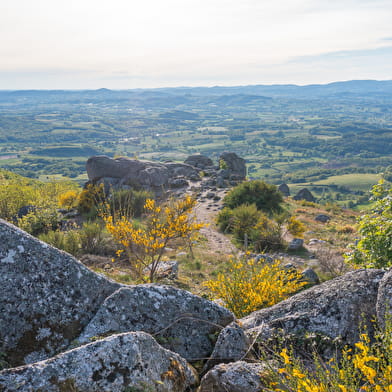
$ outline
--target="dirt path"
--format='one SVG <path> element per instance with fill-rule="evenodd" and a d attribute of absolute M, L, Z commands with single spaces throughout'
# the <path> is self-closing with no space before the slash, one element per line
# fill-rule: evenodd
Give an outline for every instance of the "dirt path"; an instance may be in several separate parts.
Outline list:
<path fill-rule="evenodd" d="M 238 250 L 225 235 L 219 232 L 216 226 L 215 221 L 217 215 L 222 205 L 222 200 L 215 200 L 206 197 L 206 192 L 199 199 L 195 210 L 197 221 L 203 223 L 208 224 L 199 231 L 207 240 L 207 245 L 210 250 L 215 253 L 231 255 L 229 254 L 237 254 Z M 222 198 L 223 196 L 223 191 L 219 191 L 214 194 Z"/>

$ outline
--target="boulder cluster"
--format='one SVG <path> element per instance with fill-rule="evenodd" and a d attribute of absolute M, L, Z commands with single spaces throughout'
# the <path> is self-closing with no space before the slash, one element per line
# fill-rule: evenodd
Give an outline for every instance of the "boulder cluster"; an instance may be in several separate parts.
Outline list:
<path fill-rule="evenodd" d="M 206 183 L 211 186 L 225 187 L 237 184 L 239 182 L 244 180 L 246 176 L 246 168 L 245 159 L 238 157 L 234 152 L 223 152 L 219 158 L 219 162 L 215 165 L 211 159 L 202 155 L 194 155 L 190 156 L 182 163 L 167 162 L 163 163 L 144 161 L 122 157 L 113 159 L 107 156 L 94 156 L 88 159 L 86 166 L 89 182 L 95 184 L 103 183 L 106 189 L 112 188 L 117 189 L 138 188 L 152 191 L 159 195 L 166 191 L 181 188 L 186 188 L 192 183 L 199 182 L 203 178 L 207 178 Z"/>
<path fill-rule="evenodd" d="M 392 308 L 392 271 L 372 269 L 355 271 L 305 290 L 269 308 L 257 311 L 239 320 L 227 309 L 206 299 L 176 288 L 151 284 L 141 285 L 124 285 L 113 282 L 91 271 L 70 255 L 46 244 L 4 221 L 0 221 L 0 348 L 1 357 L 0 391 L 68 391 L 91 392 L 150 391 L 193 391 L 206 392 L 263 391 L 260 375 L 266 364 L 253 359 L 276 339 L 290 339 L 303 349 L 309 340 L 318 342 L 320 354 L 326 357 L 335 349 L 337 340 L 343 345 L 355 343 L 358 339 L 361 324 L 376 317 L 381 326 Z M 199 375 L 195 370 L 194 365 L 204 362 L 204 368 Z M 373 327 L 370 322 L 367 327 L 370 334 Z"/>

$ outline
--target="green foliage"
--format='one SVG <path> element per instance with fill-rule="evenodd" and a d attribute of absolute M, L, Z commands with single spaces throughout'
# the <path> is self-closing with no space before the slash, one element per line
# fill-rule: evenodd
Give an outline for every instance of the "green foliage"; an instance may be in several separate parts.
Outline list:
<path fill-rule="evenodd" d="M 38 208 L 22 217 L 17 220 L 17 225 L 23 230 L 35 236 L 36 236 L 42 233 L 46 233 L 49 231 L 57 229 L 59 222 L 59 216 L 56 209 L 50 206 L 46 207 Z"/>
<path fill-rule="evenodd" d="M 352 251 L 346 255 L 346 259 L 349 263 L 361 266 L 367 268 L 386 268 L 392 266 L 392 187 L 387 185 L 384 181 L 381 181 L 371 189 L 372 195 L 371 199 L 374 203 L 372 210 L 368 213 L 361 216 L 358 221 L 360 238 L 356 244 L 351 246 Z"/>
<path fill-rule="evenodd" d="M 153 197 L 152 193 L 145 190 L 136 190 L 133 189 L 129 190 L 124 190 L 114 191 L 110 199 L 110 203 L 111 215 L 116 216 L 136 217 L 140 217 L 144 211 L 144 207 L 146 200 Z"/>
<path fill-rule="evenodd" d="M 307 358 L 306 362 L 296 357 L 293 349 L 289 350 L 285 347 L 275 356 L 274 365 L 279 364 L 279 370 L 274 366 L 262 376 L 267 391 L 275 392 L 390 392 L 392 388 L 392 327 L 391 320 L 387 320 L 385 328 L 375 334 L 374 338 L 370 338 L 366 331 L 360 335 L 360 339 L 352 348 L 346 347 L 326 362 L 315 351 L 312 357 Z"/>
<path fill-rule="evenodd" d="M 228 168 L 227 162 L 225 160 L 221 159 L 220 158 L 219 164 L 219 168 L 223 170 L 227 170 Z"/>
<path fill-rule="evenodd" d="M 225 233 L 228 232 L 232 232 L 234 221 L 234 219 L 233 210 L 229 208 L 226 207 L 221 210 L 217 216 L 216 221 L 217 224 L 220 230 Z"/>
<path fill-rule="evenodd" d="M 218 298 L 222 299 L 227 307 L 238 317 L 242 317 L 256 310 L 273 305 L 294 293 L 304 286 L 304 282 L 301 282 L 300 275 L 295 271 L 287 271 L 280 266 L 280 261 L 277 260 L 271 263 L 263 262 L 257 262 L 253 259 L 248 259 L 245 257 L 240 259 L 231 259 L 229 262 L 229 270 L 224 273 L 219 273 L 216 280 L 207 281 L 204 285 Z"/>
<path fill-rule="evenodd" d="M 287 228 L 288 232 L 294 236 L 298 237 L 302 237 L 306 229 L 305 225 L 299 220 L 295 217 L 293 216 L 289 218 L 287 224 Z"/>
<path fill-rule="evenodd" d="M 88 254 L 105 254 L 107 249 L 108 238 L 108 234 L 105 229 L 105 226 L 102 222 L 97 221 L 93 222 L 85 222 L 82 227 L 79 231 L 80 244 L 81 252 Z"/>
<path fill-rule="evenodd" d="M 83 189 L 79 195 L 78 203 L 77 207 L 79 212 L 85 214 L 97 215 L 97 207 L 104 202 L 105 198 L 104 188 L 103 184 L 96 185 L 88 184 L 85 189 Z"/>
<path fill-rule="evenodd" d="M 256 225 L 252 229 L 249 238 L 251 246 L 254 251 L 262 253 L 268 251 L 273 251 L 278 250 L 283 248 L 284 244 L 282 236 L 282 227 L 280 223 L 268 218 L 265 214 L 261 214 L 258 220 Z"/>
<path fill-rule="evenodd" d="M 245 204 L 239 206 L 231 211 L 234 217 L 232 231 L 236 238 L 243 241 L 245 235 L 249 236 L 251 232 L 255 226 L 258 222 L 261 216 L 261 212 L 257 210 L 256 204 L 249 205 Z"/>
<path fill-rule="evenodd" d="M 282 196 L 275 185 L 265 183 L 264 181 L 258 180 L 254 180 L 241 183 L 235 187 L 224 197 L 224 205 L 230 208 L 235 208 L 243 204 L 255 204 L 258 209 L 270 214 L 275 211 L 279 211 L 281 208 L 281 204 L 283 200 Z"/>
<path fill-rule="evenodd" d="M 75 256 L 80 253 L 81 245 L 81 241 L 80 236 L 78 231 L 76 230 L 62 231 L 57 230 L 53 231 L 49 231 L 38 236 L 39 239 L 57 248 L 65 251 Z"/>
<path fill-rule="evenodd" d="M 29 216 L 22 224 L 28 228 L 30 226 L 38 228 L 47 226 L 51 226 L 52 218 L 55 219 L 58 200 L 59 196 L 68 191 L 77 189 L 77 185 L 73 183 L 64 181 L 58 182 L 43 182 L 36 180 L 32 180 L 6 171 L 0 170 L 0 218 L 10 221 L 15 221 L 19 210 L 21 207 L 30 205 L 34 206 L 35 212 L 31 212 L 30 215 L 38 215 L 37 217 Z M 36 232 L 36 229 L 30 229 L 29 233 Z"/>

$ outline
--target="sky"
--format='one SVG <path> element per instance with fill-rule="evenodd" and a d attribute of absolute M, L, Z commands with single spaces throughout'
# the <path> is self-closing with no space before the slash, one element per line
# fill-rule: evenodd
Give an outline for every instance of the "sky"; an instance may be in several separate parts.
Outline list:
<path fill-rule="evenodd" d="M 0 0 L 0 89 L 93 89 L 100 88 L 123 89 L 180 86 L 246 85 L 253 84 L 308 84 L 357 79 L 392 80 L 392 0 L 122 0 Z"/>

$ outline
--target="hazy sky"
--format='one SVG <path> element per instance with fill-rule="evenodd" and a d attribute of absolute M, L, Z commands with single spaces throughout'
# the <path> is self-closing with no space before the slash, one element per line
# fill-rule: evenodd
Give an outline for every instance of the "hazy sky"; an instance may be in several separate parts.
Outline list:
<path fill-rule="evenodd" d="M 0 0 L 0 89 L 57 88 L 129 88 L 144 87 L 289 83 L 304 84 L 353 79 L 392 79 L 392 0 L 124 0 Z"/>

